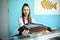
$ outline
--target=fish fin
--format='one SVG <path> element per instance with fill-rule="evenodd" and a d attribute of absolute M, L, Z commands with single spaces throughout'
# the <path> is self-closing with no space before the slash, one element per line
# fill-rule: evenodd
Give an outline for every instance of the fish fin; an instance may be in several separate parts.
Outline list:
<path fill-rule="evenodd" d="M 45 9 L 45 6 L 44 2 L 45 1 L 41 2 L 42 7 Z"/>
<path fill-rule="evenodd" d="M 52 6 L 56 9 L 58 9 L 56 7 L 57 3 L 56 3 Z"/>

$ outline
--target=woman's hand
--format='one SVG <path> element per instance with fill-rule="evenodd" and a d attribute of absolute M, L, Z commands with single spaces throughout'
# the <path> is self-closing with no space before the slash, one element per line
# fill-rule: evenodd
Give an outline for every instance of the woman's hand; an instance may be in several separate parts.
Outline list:
<path fill-rule="evenodd" d="M 23 36 L 28 36 L 29 34 L 29 30 L 24 30 L 22 33 Z"/>

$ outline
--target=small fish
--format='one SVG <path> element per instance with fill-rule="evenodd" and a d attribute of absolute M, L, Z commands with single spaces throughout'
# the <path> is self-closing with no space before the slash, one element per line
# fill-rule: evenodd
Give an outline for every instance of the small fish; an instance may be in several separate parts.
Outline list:
<path fill-rule="evenodd" d="M 53 4 L 51 1 L 47 0 L 42 0 L 41 3 L 42 7 L 45 9 L 51 9 L 53 8 L 58 9 L 56 8 L 57 2 Z"/>

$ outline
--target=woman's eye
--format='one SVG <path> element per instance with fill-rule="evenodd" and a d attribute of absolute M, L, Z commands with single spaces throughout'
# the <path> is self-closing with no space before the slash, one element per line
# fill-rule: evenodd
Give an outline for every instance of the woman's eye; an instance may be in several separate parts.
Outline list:
<path fill-rule="evenodd" d="M 29 11 L 29 9 L 26 10 Z"/>
<path fill-rule="evenodd" d="M 29 11 L 29 9 L 24 9 L 24 11 Z"/>
<path fill-rule="evenodd" d="M 22 11 L 27 11 L 25 9 Z"/>

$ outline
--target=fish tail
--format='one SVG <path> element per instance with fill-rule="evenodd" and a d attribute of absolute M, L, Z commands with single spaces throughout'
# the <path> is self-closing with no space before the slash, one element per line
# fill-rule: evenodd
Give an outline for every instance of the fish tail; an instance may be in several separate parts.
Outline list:
<path fill-rule="evenodd" d="M 57 9 L 56 5 L 58 4 L 56 3 L 52 6 L 56 9 Z"/>

